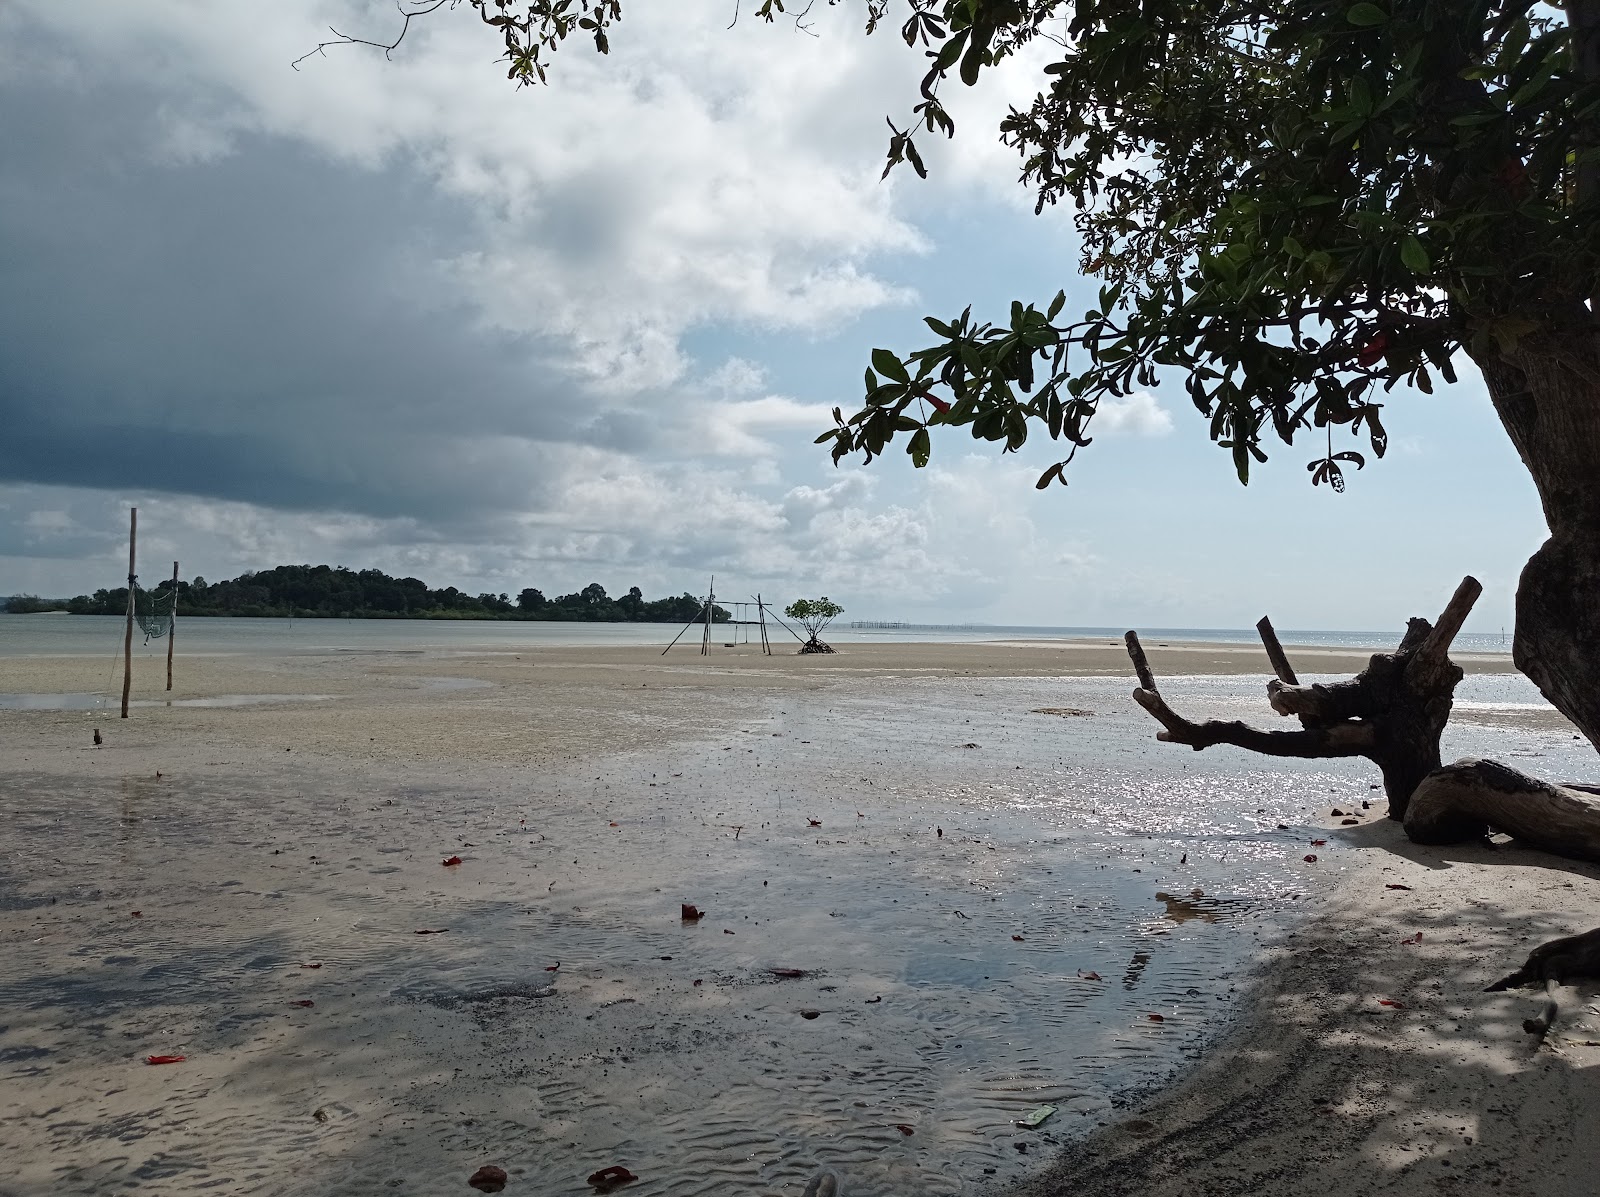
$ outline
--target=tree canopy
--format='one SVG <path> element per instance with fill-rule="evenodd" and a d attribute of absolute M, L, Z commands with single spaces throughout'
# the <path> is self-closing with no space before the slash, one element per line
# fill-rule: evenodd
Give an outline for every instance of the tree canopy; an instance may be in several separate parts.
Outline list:
<path fill-rule="evenodd" d="M 203 577 L 177 583 L 179 617 L 202 616 L 483 619 L 608 622 L 688 622 L 703 610 L 701 600 L 690 594 L 646 601 L 638 586 L 613 599 L 599 583 L 591 583 L 577 593 L 548 599 L 536 588 L 523 589 L 514 601 L 506 594 L 468 594 L 452 586 L 431 590 L 423 581 L 410 577 L 394 578 L 376 569 L 354 570 L 324 565 L 289 565 L 244 573 L 237 578 L 208 584 Z M 29 605 L 9 604 L 11 612 L 63 610 L 76 614 L 122 615 L 127 610 L 127 588 L 101 590 L 61 602 L 32 599 Z M 173 583 L 167 578 L 153 589 L 156 605 L 161 608 Z M 720 605 L 714 609 L 713 620 L 722 623 L 731 617 Z"/>
<path fill-rule="evenodd" d="M 904 163 L 925 174 L 918 137 L 955 134 L 943 93 L 953 78 L 966 85 L 1041 39 L 1056 46 L 1032 105 L 1011 110 L 1000 129 L 1040 207 L 1070 202 L 1082 240 L 1081 273 L 1104 280 L 1093 308 L 1068 312 L 1065 291 L 1038 305 L 1017 300 L 1003 321 L 928 317 L 935 341 L 913 352 L 873 351 L 861 408 L 821 437 L 836 458 L 879 455 L 901 434 L 916 465 L 929 461 L 932 429 L 955 426 L 1014 452 L 1038 429 L 1063 445 L 1064 457 L 1038 480 L 1047 487 L 1088 441 L 1098 404 L 1176 373 L 1243 482 L 1269 439 L 1314 438 L 1311 481 L 1343 489 L 1345 467 L 1365 464 L 1361 451 L 1336 444 L 1335 428 L 1355 434 L 1379 457 L 1386 450 L 1383 397 L 1400 382 L 1431 392 L 1435 376 L 1454 381 L 1453 357 L 1463 350 L 1479 362 L 1513 352 L 1525 337 L 1552 344 L 1593 331 L 1586 300 L 1597 288 L 1596 202 L 1600 3 L 1575 0 L 1564 9 L 1525 0 L 1142 0 L 905 0 L 899 35 L 927 64 L 910 120 L 891 124 L 887 170 Z M 603 53 L 622 11 L 616 0 L 470 0 L 502 37 L 510 78 L 544 82 L 552 52 L 570 36 L 586 36 Z M 862 0 L 868 33 L 891 16 L 889 0 Z M 754 15 L 769 22 L 785 12 L 784 0 L 764 0 Z"/>

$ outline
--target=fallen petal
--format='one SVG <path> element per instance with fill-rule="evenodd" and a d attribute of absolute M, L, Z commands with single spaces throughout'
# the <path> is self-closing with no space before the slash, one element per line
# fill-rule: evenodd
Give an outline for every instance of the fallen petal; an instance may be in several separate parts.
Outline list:
<path fill-rule="evenodd" d="M 459 865 L 463 863 L 462 858 L 456 855 L 452 855 L 441 862 L 444 867 L 451 867 Z"/>
<path fill-rule="evenodd" d="M 186 1057 L 182 1055 L 152 1055 L 146 1057 L 145 1062 L 149 1065 L 158 1065 L 173 1064 L 185 1061 Z"/>

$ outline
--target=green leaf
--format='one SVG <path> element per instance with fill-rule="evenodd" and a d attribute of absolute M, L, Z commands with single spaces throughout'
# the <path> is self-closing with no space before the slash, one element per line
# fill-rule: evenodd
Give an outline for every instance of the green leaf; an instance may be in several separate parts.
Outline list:
<path fill-rule="evenodd" d="M 1385 23 L 1389 18 L 1388 14 L 1376 4 L 1365 2 L 1355 4 L 1349 9 L 1346 15 L 1347 21 L 1351 24 L 1364 27 L 1376 26 Z"/>
<path fill-rule="evenodd" d="M 1415 235 L 1407 237 L 1401 246 L 1400 255 L 1402 261 L 1409 271 L 1419 275 L 1428 275 L 1432 272 L 1429 254 Z"/>
<path fill-rule="evenodd" d="M 890 379 L 903 384 L 909 384 L 910 376 L 904 365 L 892 351 L 876 347 L 871 354 L 872 366 L 881 374 Z"/>
<path fill-rule="evenodd" d="M 912 458 L 915 468 L 925 467 L 930 459 L 931 451 L 931 446 L 929 434 L 926 428 L 921 428 L 914 434 L 910 440 L 907 451 Z"/>

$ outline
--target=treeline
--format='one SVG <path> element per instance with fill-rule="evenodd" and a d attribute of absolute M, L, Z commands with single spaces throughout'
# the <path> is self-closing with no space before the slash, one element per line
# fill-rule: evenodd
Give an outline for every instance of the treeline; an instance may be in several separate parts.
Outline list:
<path fill-rule="evenodd" d="M 647 601 L 637 586 L 614 599 L 596 582 L 573 594 L 550 598 L 534 587 L 522 590 L 514 599 L 507 594 L 469 594 L 450 587 L 434 591 L 418 578 L 393 578 L 377 570 L 353 570 L 342 567 L 296 565 L 243 574 L 231 580 L 209 583 L 202 577 L 177 582 L 179 617 L 196 616 L 370 618 L 412 618 L 687 623 L 701 612 L 701 601 L 689 593 Z M 122 615 L 127 611 L 128 592 L 124 586 L 57 602 L 22 595 L 8 601 L 10 612 L 62 610 L 75 614 Z M 168 578 L 150 590 L 157 611 L 165 610 L 173 582 Z M 719 606 L 713 609 L 714 622 L 728 621 L 730 613 Z"/>

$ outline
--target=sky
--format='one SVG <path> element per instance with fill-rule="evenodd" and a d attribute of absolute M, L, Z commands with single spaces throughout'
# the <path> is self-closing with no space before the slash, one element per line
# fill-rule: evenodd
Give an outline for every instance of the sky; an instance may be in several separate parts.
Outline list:
<path fill-rule="evenodd" d="M 1535 494 L 1470 364 L 1431 397 L 1396 389 L 1385 412 L 1392 447 L 1338 495 L 1308 482 L 1313 445 L 1280 446 L 1245 488 L 1174 381 L 1103 410 L 1065 488 L 1033 489 L 1039 471 L 1062 455 L 1043 435 L 1013 456 L 948 429 L 921 471 L 897 447 L 870 466 L 835 465 L 813 439 L 857 403 L 871 347 L 918 348 L 925 315 L 1003 317 L 1012 299 L 1088 307 L 1099 282 L 1081 279 L 1069 211 L 1037 215 L 995 130 L 1007 107 L 1038 90 L 1044 58 L 1032 55 L 951 100 L 959 135 L 924 149 L 932 177 L 880 176 L 887 127 L 914 103 L 920 63 L 888 29 L 863 37 L 858 4 L 818 11 L 811 31 L 741 19 L 724 0 L 636 0 L 603 58 L 577 43 L 559 52 L 549 87 L 513 89 L 497 62 L 498 43 L 465 6 L 421 20 L 394 54 L 341 46 L 292 67 L 330 28 L 386 39 L 398 28 L 392 3 L 324 0 L 224 6 L 199 0 L 0 0 L 0 592 L 64 596 L 122 584 L 129 505 L 140 507 L 140 578 L 223 576 L 295 561 L 377 568 L 471 591 L 568 593 L 596 580 L 612 592 L 702 593 L 714 572 L 719 596 L 832 596 L 851 618 L 1062 626 L 1242 627 L 1269 613 L 1280 628 L 1401 629 L 1407 615 L 1436 615 L 1464 573 L 1486 584 L 1469 631 L 1508 627 L 1518 569 L 1546 533 Z"/>

